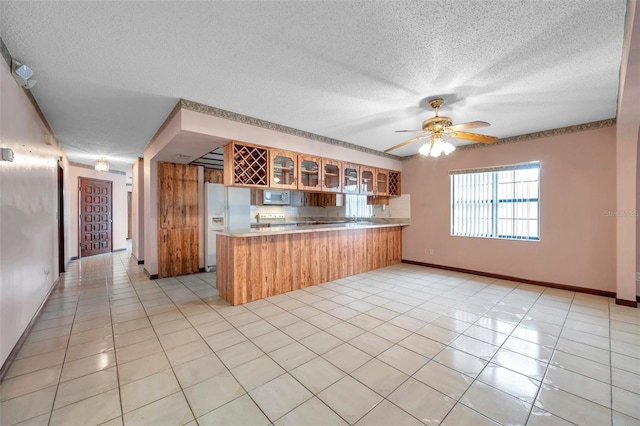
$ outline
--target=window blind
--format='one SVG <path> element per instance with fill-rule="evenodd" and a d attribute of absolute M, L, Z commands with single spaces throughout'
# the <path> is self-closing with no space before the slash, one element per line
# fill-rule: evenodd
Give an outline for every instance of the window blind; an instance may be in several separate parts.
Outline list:
<path fill-rule="evenodd" d="M 450 171 L 451 189 L 451 235 L 458 236 L 529 240 L 540 240 L 539 216 L 540 206 L 539 196 L 540 162 L 532 162 L 520 164 L 500 166 L 487 168 Z"/>

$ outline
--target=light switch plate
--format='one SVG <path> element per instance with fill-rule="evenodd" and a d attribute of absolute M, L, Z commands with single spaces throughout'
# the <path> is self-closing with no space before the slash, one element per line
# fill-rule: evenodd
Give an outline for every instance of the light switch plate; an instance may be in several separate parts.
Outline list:
<path fill-rule="evenodd" d="M 2 148 L 1 151 L 1 157 L 2 161 L 8 161 L 13 162 L 14 158 L 14 154 L 11 148 Z"/>

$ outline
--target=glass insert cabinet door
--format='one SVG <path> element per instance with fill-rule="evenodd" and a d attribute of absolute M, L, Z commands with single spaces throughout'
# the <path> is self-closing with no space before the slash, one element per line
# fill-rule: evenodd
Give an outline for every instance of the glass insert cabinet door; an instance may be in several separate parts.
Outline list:
<path fill-rule="evenodd" d="M 388 195 L 388 179 L 389 181 L 388 171 L 384 170 L 378 169 L 376 171 L 376 176 L 375 195 Z"/>
<path fill-rule="evenodd" d="M 361 167 L 361 179 L 360 194 L 366 194 L 373 195 L 374 193 L 375 183 L 374 178 L 375 170 L 371 168 L 365 167 Z"/>
<path fill-rule="evenodd" d="M 356 165 L 345 163 L 343 166 L 343 192 L 348 193 L 359 193 L 359 183 L 360 167 Z"/>
<path fill-rule="evenodd" d="M 271 164 L 271 173 L 270 186 L 278 188 L 297 188 L 296 165 L 297 167 L 297 154 L 285 151 L 278 151 L 274 150 L 270 152 Z"/>
<path fill-rule="evenodd" d="M 323 186 L 322 190 L 328 192 L 341 192 L 342 188 L 340 176 L 341 176 L 341 163 L 331 160 L 322 160 Z"/>
<path fill-rule="evenodd" d="M 298 189 L 317 190 L 321 190 L 321 182 L 320 178 L 321 170 L 321 162 L 319 158 L 304 156 L 299 156 L 299 172 Z"/>

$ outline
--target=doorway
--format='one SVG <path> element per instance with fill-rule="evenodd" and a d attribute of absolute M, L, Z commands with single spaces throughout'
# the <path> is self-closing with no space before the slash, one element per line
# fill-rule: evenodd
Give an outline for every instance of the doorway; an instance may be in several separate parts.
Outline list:
<path fill-rule="evenodd" d="M 80 195 L 80 244 L 82 257 L 100 254 L 112 252 L 112 182 L 103 180 L 86 178 L 79 177 Z"/>

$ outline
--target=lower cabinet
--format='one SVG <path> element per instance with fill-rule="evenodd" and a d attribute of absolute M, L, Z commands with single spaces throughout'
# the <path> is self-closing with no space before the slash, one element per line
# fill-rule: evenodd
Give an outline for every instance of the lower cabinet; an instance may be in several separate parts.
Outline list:
<path fill-rule="evenodd" d="M 217 265 L 216 276 L 216 284 L 222 298 L 232 305 L 236 305 L 253 301 L 283 293 L 381 268 L 400 263 L 402 258 L 402 226 L 391 226 L 356 229 L 350 228 L 328 231 L 305 231 L 270 235 L 258 234 L 247 236 L 237 236 L 221 233 L 216 240 Z"/>
<path fill-rule="evenodd" d="M 312 206 L 319 207 L 325 207 L 344 206 L 344 198 L 343 194 L 320 193 L 297 191 L 292 191 L 290 198 L 292 207 L 308 207 Z"/>
<path fill-rule="evenodd" d="M 199 256 L 198 249 L 198 239 L 197 228 L 172 228 L 168 229 L 159 229 L 158 240 L 158 277 L 161 278 L 197 273 Z"/>

